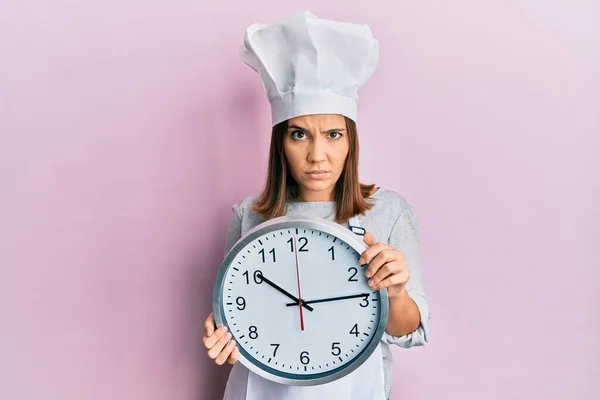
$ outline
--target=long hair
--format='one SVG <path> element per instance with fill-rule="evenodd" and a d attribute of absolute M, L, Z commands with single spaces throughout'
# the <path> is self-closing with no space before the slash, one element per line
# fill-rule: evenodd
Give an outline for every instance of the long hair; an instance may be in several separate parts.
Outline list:
<path fill-rule="evenodd" d="M 267 176 L 263 191 L 253 204 L 254 211 L 263 216 L 266 220 L 285 215 L 288 201 L 298 201 L 298 185 L 289 170 L 287 159 L 285 155 L 283 141 L 288 128 L 288 120 L 275 125 L 272 129 Z M 336 204 L 336 222 L 341 223 L 346 222 L 351 217 L 365 212 L 373 207 L 369 198 L 375 186 L 374 184 L 361 184 L 358 179 L 359 147 L 357 129 L 354 121 L 345 116 L 347 138 L 349 142 L 349 149 L 343 170 L 334 188 L 334 200 Z"/>

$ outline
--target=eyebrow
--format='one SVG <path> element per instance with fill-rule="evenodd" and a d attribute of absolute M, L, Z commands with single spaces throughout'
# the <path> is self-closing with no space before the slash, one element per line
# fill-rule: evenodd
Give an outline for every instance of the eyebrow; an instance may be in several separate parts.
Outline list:
<path fill-rule="evenodd" d="M 334 128 L 321 132 L 323 133 L 340 132 L 345 131 L 345 128 Z M 288 130 L 291 129 L 295 129 L 305 131 L 309 131 L 308 129 L 295 125 L 290 125 L 288 126 Z"/>

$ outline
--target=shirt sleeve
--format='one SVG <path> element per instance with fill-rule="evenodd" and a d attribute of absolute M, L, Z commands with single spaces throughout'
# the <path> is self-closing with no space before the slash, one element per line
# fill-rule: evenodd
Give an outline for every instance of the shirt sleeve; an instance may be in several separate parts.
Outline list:
<path fill-rule="evenodd" d="M 429 306 L 423 288 L 420 258 L 419 231 L 418 222 L 412 207 L 402 213 L 395 222 L 388 243 L 402 252 L 407 263 L 410 274 L 410 278 L 405 287 L 408 294 L 416 304 L 420 314 L 420 324 L 414 332 L 401 336 L 392 336 L 385 331 L 382 339 L 385 343 L 397 345 L 404 348 L 409 348 L 415 346 L 423 346 L 428 343 L 429 329 L 428 330 L 429 312 Z"/>
<path fill-rule="evenodd" d="M 227 231 L 225 245 L 224 253 L 226 255 L 241 237 L 242 218 L 241 211 L 238 205 L 232 205 L 232 218 L 229 226 Z"/>

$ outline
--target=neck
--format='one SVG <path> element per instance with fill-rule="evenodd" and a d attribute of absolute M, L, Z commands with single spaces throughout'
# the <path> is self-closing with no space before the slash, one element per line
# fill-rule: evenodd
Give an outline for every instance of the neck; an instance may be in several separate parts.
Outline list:
<path fill-rule="evenodd" d="M 333 190 L 321 191 L 316 192 L 314 191 L 306 191 L 300 190 L 298 194 L 299 200 L 303 202 L 327 202 L 335 200 L 333 194 Z"/>

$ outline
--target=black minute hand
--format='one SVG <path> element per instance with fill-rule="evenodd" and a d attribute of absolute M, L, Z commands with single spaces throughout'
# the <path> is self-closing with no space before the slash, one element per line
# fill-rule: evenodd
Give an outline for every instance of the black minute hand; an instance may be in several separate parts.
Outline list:
<path fill-rule="evenodd" d="M 291 294 L 267 278 L 261 273 L 262 274 L 259 274 L 261 280 L 271 286 L 291 299 L 295 301 L 296 302 L 291 305 L 297 306 L 300 302 L 308 311 L 313 311 L 313 308 L 308 305 L 304 302 L 302 300 L 302 302 L 296 297 Z"/>
<path fill-rule="evenodd" d="M 351 295 L 345 296 L 326 298 L 314 300 L 307 301 L 303 301 L 303 304 L 309 304 L 327 302 L 342 300 L 364 297 L 369 297 L 369 293 L 363 293 L 361 294 Z M 292 306 L 296 306 L 299 304 L 297 303 L 288 303 L 285 305 L 289 307 Z"/>

